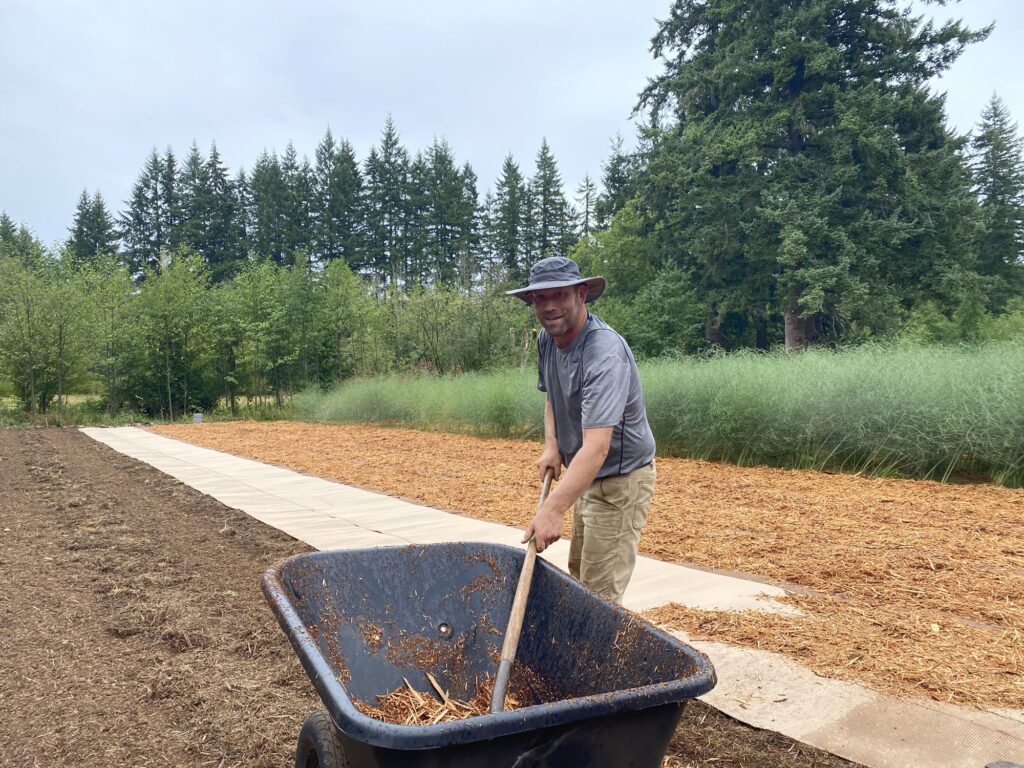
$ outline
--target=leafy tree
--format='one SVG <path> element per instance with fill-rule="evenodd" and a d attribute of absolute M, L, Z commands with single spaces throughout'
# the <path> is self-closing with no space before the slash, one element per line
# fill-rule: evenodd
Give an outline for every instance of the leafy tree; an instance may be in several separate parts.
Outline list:
<path fill-rule="evenodd" d="M 994 94 L 982 113 L 981 119 L 971 143 L 975 190 L 980 200 L 984 230 L 979 246 L 977 267 L 980 274 L 994 279 L 995 283 L 991 291 L 993 309 L 1000 309 L 1011 295 L 1024 293 L 1024 178 L 1024 144 L 1004 102 Z"/>
<path fill-rule="evenodd" d="M 133 358 L 132 351 L 136 341 L 135 288 L 128 268 L 107 254 L 89 262 L 79 273 L 88 294 L 93 325 L 92 336 L 93 351 L 91 356 L 104 384 L 106 410 L 112 414 L 118 413 L 132 396 L 127 382 L 136 377 L 129 371 Z"/>
<path fill-rule="evenodd" d="M 898 275 L 903 264 L 916 264 L 937 273 L 970 269 L 970 242 L 962 225 L 964 191 L 951 184 L 930 189 L 942 169 L 959 164 L 959 144 L 945 128 L 941 98 L 928 94 L 927 81 L 946 69 L 968 43 L 984 38 L 988 31 L 971 32 L 955 21 L 936 29 L 896 7 L 894 0 L 763 0 L 751 4 L 734 0 L 677 0 L 653 41 L 652 52 L 666 61 L 665 70 L 643 92 L 640 105 L 650 110 L 652 125 L 640 184 L 644 207 L 659 233 L 660 260 L 681 265 L 706 303 L 710 341 L 720 341 L 732 315 L 748 326 L 760 314 L 783 315 L 786 345 L 796 350 L 823 333 L 841 333 L 845 319 L 895 308 L 886 274 Z M 946 233 L 960 238 L 943 253 L 933 254 L 926 243 L 934 221 L 949 221 Z M 955 251 L 963 255 L 961 264 L 946 264 Z M 908 202 L 932 201 L 925 208 L 908 206 Z M 891 318 L 875 317 L 883 327 Z"/>
<path fill-rule="evenodd" d="M 88 353 L 92 337 L 85 285 L 77 276 L 70 255 L 59 261 L 46 257 L 34 260 L 16 254 L 0 260 L 0 373 L 11 381 L 26 411 L 45 413 L 56 395 L 58 424 L 62 421 L 65 396 L 69 388 L 80 381 L 87 371 Z"/>
<path fill-rule="evenodd" d="M 209 408 L 217 395 L 209 376 L 210 340 L 207 305 L 209 280 L 202 257 L 181 248 L 160 271 L 150 270 L 143 281 L 143 287 L 135 302 L 135 342 L 132 361 L 127 367 L 131 377 L 127 387 L 133 404 L 150 413 L 174 420 L 193 408 Z"/>
<path fill-rule="evenodd" d="M 99 191 L 95 192 L 91 197 L 83 190 L 78 200 L 69 238 L 66 244 L 71 259 L 77 264 L 85 264 L 105 254 L 115 254 L 117 249 L 117 237 L 116 226 Z"/>
<path fill-rule="evenodd" d="M 0 262 L 0 372 L 12 383 L 24 409 L 29 412 L 44 411 L 53 395 L 54 383 L 46 364 L 46 312 L 47 308 L 46 285 L 38 270 L 31 267 L 25 259 L 7 252 Z"/>

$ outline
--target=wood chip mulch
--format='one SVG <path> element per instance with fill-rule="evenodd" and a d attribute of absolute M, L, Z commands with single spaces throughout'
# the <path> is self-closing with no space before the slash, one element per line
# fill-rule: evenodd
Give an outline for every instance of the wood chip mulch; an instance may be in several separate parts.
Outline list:
<path fill-rule="evenodd" d="M 1024 708 L 1024 490 L 987 485 L 944 485 L 937 482 L 862 478 L 856 476 L 659 458 L 656 498 L 641 543 L 641 552 L 661 559 L 751 575 L 776 583 L 798 585 L 788 600 L 807 615 L 799 617 L 751 613 L 703 612 L 670 605 L 649 613 L 649 617 L 700 637 L 785 653 L 825 676 L 857 681 L 894 696 L 929 698 L 977 707 Z M 539 484 L 534 466 L 540 447 L 535 443 L 365 426 L 270 422 L 234 422 L 163 426 L 154 430 L 164 435 L 492 521 L 524 527 L 533 514 Z"/>

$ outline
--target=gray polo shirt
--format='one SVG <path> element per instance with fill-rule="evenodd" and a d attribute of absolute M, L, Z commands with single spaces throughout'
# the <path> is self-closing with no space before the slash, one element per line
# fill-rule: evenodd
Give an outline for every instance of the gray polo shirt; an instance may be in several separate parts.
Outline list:
<path fill-rule="evenodd" d="M 584 428 L 614 427 L 608 455 L 596 478 L 628 473 L 650 463 L 655 457 L 655 442 L 646 415 L 643 393 L 634 356 L 623 338 L 600 319 L 590 313 L 586 324 L 572 344 L 561 350 L 544 330 L 538 336 L 539 389 L 547 394 L 552 406 L 558 443 L 563 463 L 568 466 L 582 446 Z"/>

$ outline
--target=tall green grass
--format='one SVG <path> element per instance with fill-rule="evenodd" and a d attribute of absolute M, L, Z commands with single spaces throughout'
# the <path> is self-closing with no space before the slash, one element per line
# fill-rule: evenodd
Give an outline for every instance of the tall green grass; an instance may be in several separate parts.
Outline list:
<path fill-rule="evenodd" d="M 537 376 L 535 371 L 515 368 L 502 370 L 487 374 L 473 373 L 442 377 L 421 374 L 350 380 L 327 392 L 308 391 L 292 397 L 292 406 L 299 417 L 313 420 L 388 424 L 485 436 L 540 439 L 543 435 L 543 394 L 536 389 Z"/>
<path fill-rule="evenodd" d="M 661 454 L 787 467 L 801 467 L 940 479 L 990 479 L 1013 486 L 1024 485 L 1024 343 L 1002 343 L 971 347 L 868 346 L 840 351 L 812 350 L 797 355 L 740 353 L 676 360 L 651 361 L 641 365 L 649 417 Z M 481 435 L 540 438 L 543 396 L 535 390 L 535 372 L 520 369 L 443 378 L 420 376 L 351 381 L 327 393 L 306 392 L 292 401 L 297 416 L 310 419 L 385 423 Z"/>

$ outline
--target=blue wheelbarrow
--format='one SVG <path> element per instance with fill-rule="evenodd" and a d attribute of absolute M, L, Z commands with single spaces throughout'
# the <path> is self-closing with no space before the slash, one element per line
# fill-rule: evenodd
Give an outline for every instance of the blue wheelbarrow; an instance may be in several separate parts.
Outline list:
<path fill-rule="evenodd" d="M 538 560 L 508 691 L 520 704 L 515 709 L 432 725 L 395 725 L 366 715 L 355 705 L 357 699 L 375 706 L 378 698 L 407 684 L 427 695 L 436 695 L 428 674 L 452 697 L 470 701 L 482 683 L 494 675 L 524 553 L 522 549 L 480 542 L 317 552 L 295 556 L 267 569 L 261 586 L 326 709 L 311 714 L 301 728 L 295 761 L 298 768 L 471 768 L 599 768 L 660 766 L 686 701 L 712 689 L 717 679 L 708 658 L 615 604 L 607 601 L 546 561 Z"/>

